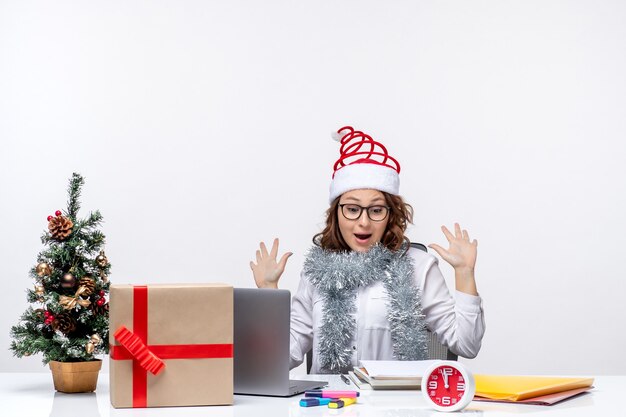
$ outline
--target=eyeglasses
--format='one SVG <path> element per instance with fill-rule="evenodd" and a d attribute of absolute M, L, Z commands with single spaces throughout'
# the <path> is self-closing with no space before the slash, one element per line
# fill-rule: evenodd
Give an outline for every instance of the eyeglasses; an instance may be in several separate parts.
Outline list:
<path fill-rule="evenodd" d="M 379 222 L 384 220 L 387 216 L 389 212 L 390 207 L 381 205 L 376 205 L 367 207 L 363 207 L 355 204 L 340 204 L 339 206 L 344 217 L 349 220 L 356 220 L 360 218 L 363 210 L 366 210 L 369 219 L 373 221 Z"/>

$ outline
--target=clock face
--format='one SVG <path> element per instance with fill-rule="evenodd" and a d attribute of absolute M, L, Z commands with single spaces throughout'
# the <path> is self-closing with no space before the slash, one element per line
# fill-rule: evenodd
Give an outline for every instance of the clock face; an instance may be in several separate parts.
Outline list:
<path fill-rule="evenodd" d="M 442 411 L 455 411 L 464 408 L 473 398 L 475 390 L 473 379 L 470 373 L 464 370 L 460 364 L 453 362 L 441 362 L 433 367 L 425 374 L 422 383 L 423 394 L 435 409 Z"/>

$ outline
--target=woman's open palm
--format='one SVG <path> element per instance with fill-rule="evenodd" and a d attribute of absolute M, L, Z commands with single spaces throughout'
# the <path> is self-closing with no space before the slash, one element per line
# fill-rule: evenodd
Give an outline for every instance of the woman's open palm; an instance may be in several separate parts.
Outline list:
<path fill-rule="evenodd" d="M 255 282 L 258 288 L 276 288 L 279 280 L 285 268 L 288 258 L 293 254 L 290 252 L 285 253 L 277 263 L 278 248 L 280 239 L 276 238 L 269 253 L 264 242 L 260 242 L 260 249 L 256 251 L 256 264 L 252 261 L 250 262 L 250 266 L 253 272 Z"/>
<path fill-rule="evenodd" d="M 449 243 L 449 247 L 447 250 L 436 244 L 430 244 L 429 247 L 436 251 L 442 258 L 456 269 L 466 269 L 473 270 L 476 264 L 478 240 L 470 241 L 469 235 L 467 230 L 462 230 L 459 224 L 455 222 L 455 231 L 454 235 L 444 226 L 440 227 Z"/>

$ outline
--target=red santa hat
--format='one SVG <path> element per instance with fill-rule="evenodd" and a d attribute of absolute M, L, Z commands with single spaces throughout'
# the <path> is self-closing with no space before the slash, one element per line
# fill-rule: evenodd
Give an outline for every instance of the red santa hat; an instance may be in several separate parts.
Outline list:
<path fill-rule="evenodd" d="M 400 165 L 397 160 L 388 155 L 387 149 L 379 142 L 375 141 L 372 137 L 360 131 L 356 131 L 350 126 L 345 126 L 332 134 L 333 138 L 341 143 L 339 159 L 334 163 L 334 171 L 331 183 L 329 201 L 331 205 L 334 200 L 345 192 L 357 189 L 374 189 L 394 195 L 399 195 L 399 181 Z"/>

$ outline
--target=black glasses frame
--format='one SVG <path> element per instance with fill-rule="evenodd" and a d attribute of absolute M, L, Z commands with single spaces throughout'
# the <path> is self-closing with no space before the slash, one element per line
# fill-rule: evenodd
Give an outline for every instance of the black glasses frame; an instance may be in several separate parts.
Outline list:
<path fill-rule="evenodd" d="M 360 206 L 356 204 L 350 203 L 340 204 L 339 205 L 342 214 L 346 219 L 351 220 L 359 220 L 364 210 L 366 211 L 368 217 L 371 221 L 378 222 L 385 220 L 389 214 L 390 208 L 389 206 L 381 205 L 375 205 L 366 207 Z M 373 219 L 370 210 L 376 208 L 385 208 L 386 210 L 385 216 L 381 219 Z M 357 216 L 353 218 L 347 216 L 344 211 L 344 206 L 351 206 L 359 208 L 359 212 Z"/>

